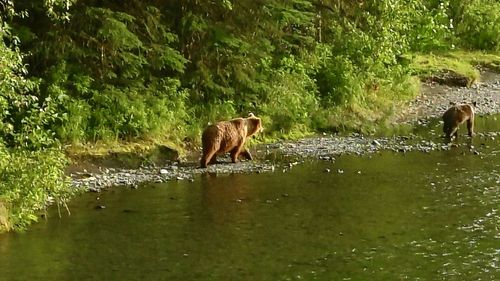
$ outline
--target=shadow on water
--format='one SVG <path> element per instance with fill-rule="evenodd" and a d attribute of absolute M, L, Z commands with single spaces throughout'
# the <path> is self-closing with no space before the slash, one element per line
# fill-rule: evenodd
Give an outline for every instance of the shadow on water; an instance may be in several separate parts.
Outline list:
<path fill-rule="evenodd" d="M 341 156 L 334 162 L 310 160 L 289 170 L 258 174 L 200 175 L 193 182 L 181 181 L 144 185 L 138 190 L 115 188 L 99 193 L 88 193 L 70 204 L 72 215 L 57 218 L 57 210 L 51 210 L 49 218 L 38 223 L 25 233 L 11 233 L 0 236 L 0 280 L 498 280 L 499 269 L 500 179 L 500 144 L 497 138 L 485 135 L 472 141 L 481 148 L 481 154 L 475 155 L 462 147 L 444 151 L 399 153 L 385 152 L 362 156 Z M 477 132 L 500 131 L 496 116 L 477 119 Z M 440 125 L 435 121 L 424 127 L 416 127 L 414 134 L 439 138 Z"/>

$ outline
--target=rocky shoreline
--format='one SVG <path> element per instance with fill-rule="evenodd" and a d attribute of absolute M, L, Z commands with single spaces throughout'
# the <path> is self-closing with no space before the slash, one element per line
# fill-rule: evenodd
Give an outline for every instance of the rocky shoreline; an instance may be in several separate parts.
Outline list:
<path fill-rule="evenodd" d="M 149 182 L 163 182 L 181 180 L 193 180 L 195 176 L 204 173 L 255 173 L 279 171 L 284 172 L 299 162 L 307 158 L 311 158 L 329 161 L 335 161 L 335 157 L 342 154 L 364 154 L 387 150 L 396 152 L 449 150 L 451 146 L 434 139 L 426 139 L 415 135 L 391 137 L 383 137 L 365 136 L 358 134 L 353 134 L 348 136 L 329 136 L 325 135 L 292 142 L 282 142 L 256 146 L 254 154 L 259 156 L 255 161 L 246 161 L 235 164 L 229 163 L 229 159 L 221 159 L 221 163 L 212 165 L 205 169 L 200 169 L 195 158 L 181 162 L 174 162 L 158 167 L 154 165 L 144 166 L 134 169 L 98 167 L 97 171 L 89 172 L 85 170 L 71 173 L 72 183 L 77 188 L 97 192 L 105 188 L 118 185 L 136 188 L 142 183 Z M 397 124 L 419 124 L 424 125 L 437 118 L 450 106 L 450 102 L 467 102 L 474 101 L 478 102 L 477 115 L 500 114 L 500 74 L 494 74 L 488 73 L 486 81 L 477 83 L 470 88 L 456 87 L 434 84 L 424 84 L 420 95 L 407 106 L 405 110 L 391 121 Z M 478 133 L 477 138 L 496 138 L 500 136 L 499 132 Z M 472 146 L 470 152 L 480 154 Z"/>
<path fill-rule="evenodd" d="M 450 107 L 450 103 L 459 103 L 477 101 L 476 113 L 479 115 L 498 114 L 500 111 L 500 74 L 495 74 L 488 72 L 486 81 L 476 83 L 469 88 L 465 87 L 454 87 L 432 83 L 422 85 L 421 94 L 411 101 L 404 111 L 392 120 L 396 123 L 411 123 L 420 120 L 429 120 L 433 118 L 439 118 L 446 109 Z"/>

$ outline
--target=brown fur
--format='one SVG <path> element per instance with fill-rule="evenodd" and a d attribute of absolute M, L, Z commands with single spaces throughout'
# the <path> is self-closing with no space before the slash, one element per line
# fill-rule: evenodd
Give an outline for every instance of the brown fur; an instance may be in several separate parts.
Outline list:
<path fill-rule="evenodd" d="M 451 107 L 443 114 L 442 118 L 444 123 L 443 127 L 443 131 L 446 138 L 451 139 L 453 136 L 458 137 L 458 131 L 459 125 L 467 121 L 468 134 L 471 138 L 474 133 L 474 119 L 476 102 L 469 104 L 463 104 L 455 105 Z"/>
<path fill-rule="evenodd" d="M 206 168 L 208 164 L 216 163 L 216 158 L 218 154 L 230 152 L 232 162 L 236 164 L 239 154 L 243 155 L 247 160 L 252 160 L 252 157 L 249 151 L 244 148 L 244 145 L 247 139 L 259 132 L 263 130 L 261 119 L 250 113 L 248 118 L 237 118 L 227 121 L 222 121 L 207 127 L 202 134 L 202 156 L 200 161 L 200 165 L 202 168 Z"/>

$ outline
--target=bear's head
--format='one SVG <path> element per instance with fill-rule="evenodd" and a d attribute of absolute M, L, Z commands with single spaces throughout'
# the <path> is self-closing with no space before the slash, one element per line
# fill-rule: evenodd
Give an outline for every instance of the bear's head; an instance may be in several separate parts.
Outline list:
<path fill-rule="evenodd" d="M 245 117 L 247 128 L 247 137 L 250 137 L 258 133 L 263 131 L 262 122 L 260 118 L 256 117 L 253 113 L 249 113 L 249 115 L 246 119 Z"/>

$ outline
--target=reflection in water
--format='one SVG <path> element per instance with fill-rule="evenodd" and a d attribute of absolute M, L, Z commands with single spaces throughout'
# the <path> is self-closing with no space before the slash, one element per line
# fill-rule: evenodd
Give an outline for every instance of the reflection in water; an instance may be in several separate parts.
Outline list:
<path fill-rule="evenodd" d="M 341 156 L 335 163 L 313 161 L 295 166 L 288 172 L 241 175 L 204 175 L 191 182 L 184 181 L 144 186 L 138 190 L 115 188 L 101 194 L 86 194 L 70 206 L 73 215 L 58 219 L 56 210 L 51 211 L 52 217 L 35 225 L 27 233 L 0 235 L 0 280 L 498 280 L 500 248 L 498 242 L 500 238 L 500 148 L 498 139 L 490 137 L 476 137 L 469 145 L 465 138 L 459 141 L 460 146 L 447 151 L 375 154 L 368 156 Z M 499 131 L 498 124 L 482 124 L 479 118 L 478 132 L 487 125 L 494 131 Z M 98 205 L 104 205 L 106 209 L 94 209 Z M 479 153 L 472 153 L 471 146 Z"/>
<path fill-rule="evenodd" d="M 248 206 L 243 203 L 251 199 L 255 196 L 252 194 L 251 181 L 251 177 L 243 176 L 236 174 L 220 177 L 215 174 L 207 174 L 201 176 L 202 207 L 206 210 L 209 222 L 216 224 L 229 224 L 247 220 L 251 215 L 248 211 Z"/>

